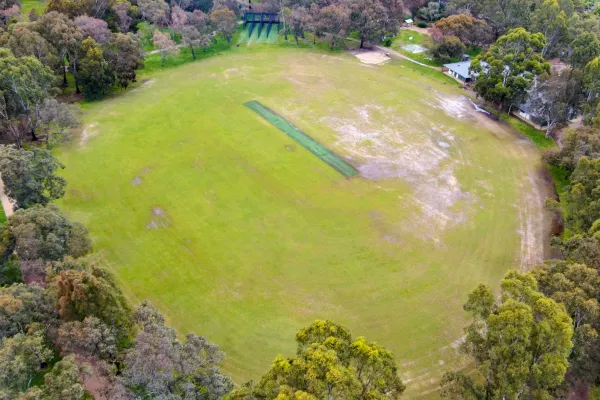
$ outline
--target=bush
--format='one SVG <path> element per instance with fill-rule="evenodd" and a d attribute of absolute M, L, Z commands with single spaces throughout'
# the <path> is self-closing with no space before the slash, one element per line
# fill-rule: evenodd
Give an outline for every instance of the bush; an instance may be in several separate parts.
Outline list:
<path fill-rule="evenodd" d="M 421 21 L 417 23 L 417 26 L 420 28 L 427 28 L 428 26 L 429 25 L 425 22 Z"/>
<path fill-rule="evenodd" d="M 454 36 L 447 36 L 443 38 L 442 42 L 436 45 L 432 52 L 435 59 L 446 62 L 452 59 L 460 59 L 466 51 L 466 46 L 462 43 L 458 37 Z"/>
<path fill-rule="evenodd" d="M 392 43 L 392 39 L 390 38 L 388 38 L 383 41 L 383 45 L 386 47 L 391 47 Z"/>

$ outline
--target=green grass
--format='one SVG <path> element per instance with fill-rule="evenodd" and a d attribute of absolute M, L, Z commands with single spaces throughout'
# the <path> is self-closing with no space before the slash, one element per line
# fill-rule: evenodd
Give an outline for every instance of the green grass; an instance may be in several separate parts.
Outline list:
<path fill-rule="evenodd" d="M 456 62 L 460 61 L 458 58 L 447 61 L 442 61 L 433 59 L 429 52 L 419 53 L 413 53 L 405 49 L 404 46 L 412 44 L 420 45 L 429 50 L 433 45 L 433 41 L 430 35 L 407 29 L 404 29 L 399 31 L 398 35 L 393 39 L 391 47 L 393 49 L 408 57 L 427 65 L 436 67 L 440 67 L 447 63 Z M 480 48 L 474 48 L 469 46 L 467 49 L 466 54 L 473 58 L 480 54 L 481 50 Z"/>
<path fill-rule="evenodd" d="M 412 44 L 422 46 L 428 50 L 433 44 L 431 36 L 412 30 L 400 30 L 398 34 L 393 40 L 391 48 L 399 52 L 404 55 L 422 63 L 433 66 L 441 66 L 445 63 L 431 59 L 431 56 L 428 51 L 421 53 L 413 53 L 405 49 L 404 46 Z"/>
<path fill-rule="evenodd" d="M 548 166 L 557 192 L 562 201 L 562 196 L 566 191 L 569 184 L 570 186 L 569 173 L 570 172 L 560 167 L 554 166 Z"/>
<path fill-rule="evenodd" d="M 0 226 L 4 226 L 7 222 L 7 217 L 5 213 L 4 208 L 0 206 Z"/>
<path fill-rule="evenodd" d="M 42 386 L 44 383 L 44 376 L 53 369 L 54 365 L 60 361 L 61 357 L 57 354 L 55 354 L 51 360 L 47 363 L 46 368 L 45 368 L 38 373 L 34 375 L 31 381 L 31 386 Z"/>
<path fill-rule="evenodd" d="M 363 65 L 349 53 L 290 48 L 280 45 L 239 46 L 200 61 L 162 70 L 149 60 L 142 76 L 145 83 L 116 97 L 84 105 L 86 141 L 76 139 L 56 150 L 69 185 L 66 196 L 57 203 L 72 218 L 88 226 L 99 258 L 114 270 L 131 301 L 151 300 L 181 334 L 196 332 L 219 344 L 228 355 L 224 369 L 239 382 L 258 378 L 277 354 L 294 354 L 294 333 L 317 318 L 331 318 L 350 327 L 355 335 L 364 335 L 390 348 L 397 357 L 404 380 L 410 380 L 408 397 L 437 388 L 437 379 L 447 370 L 462 365 L 454 346 L 468 320 L 461 308 L 468 292 L 480 281 L 496 286 L 508 268 L 520 265 L 519 213 L 514 206 L 522 203 L 527 175 L 541 166 L 536 148 L 500 125 L 491 132 L 475 118 L 456 119 L 453 104 L 461 99 L 462 92 L 442 74 L 431 75 L 406 61 L 376 67 Z M 347 179 L 243 105 L 250 100 L 260 101 L 351 163 L 365 175 Z"/>
<path fill-rule="evenodd" d="M 29 14 L 29 12 L 33 9 L 34 9 L 38 12 L 38 16 L 44 13 L 45 5 L 45 1 L 39 0 L 20 0 L 21 6 L 21 12 L 25 19 L 28 20 Z"/>
<path fill-rule="evenodd" d="M 534 142 L 538 148 L 542 149 L 548 149 L 556 147 L 556 144 L 553 138 L 547 138 L 544 131 L 539 130 L 515 117 L 510 116 L 505 113 L 500 116 L 504 121 L 508 123 L 514 128 L 518 131 L 522 133 Z"/>
<path fill-rule="evenodd" d="M 347 178 L 351 178 L 359 173 L 355 168 L 333 152 L 291 124 L 285 119 L 269 108 L 256 101 L 251 101 L 244 104 L 249 108 L 261 116 L 266 120 L 312 153 Z"/>

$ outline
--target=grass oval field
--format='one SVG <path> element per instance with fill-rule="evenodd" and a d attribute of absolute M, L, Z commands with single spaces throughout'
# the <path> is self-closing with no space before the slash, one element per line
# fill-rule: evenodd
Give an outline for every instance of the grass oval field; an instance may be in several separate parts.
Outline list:
<path fill-rule="evenodd" d="M 154 74 L 132 91 L 86 106 L 83 135 L 57 151 L 69 183 L 67 196 L 59 203 L 69 216 L 88 225 L 98 254 L 117 274 L 125 290 L 134 301 L 150 299 L 182 334 L 193 331 L 219 344 L 227 352 L 226 370 L 240 383 L 249 378 L 257 379 L 276 355 L 294 353 L 294 332 L 318 318 L 331 318 L 390 348 L 397 356 L 410 397 L 434 391 L 441 373 L 461 363 L 456 348 L 467 320 L 461 308 L 468 291 L 481 281 L 495 286 L 508 268 L 524 266 L 542 260 L 545 237 L 542 204 L 546 189 L 538 171 L 542 168 L 535 146 L 509 129 L 476 113 L 452 80 L 402 61 L 381 66 L 365 65 L 349 54 L 332 55 L 301 50 L 267 50 L 235 49 L 231 53 Z M 257 99 L 356 167 L 361 173 L 349 180 L 243 105 Z"/>

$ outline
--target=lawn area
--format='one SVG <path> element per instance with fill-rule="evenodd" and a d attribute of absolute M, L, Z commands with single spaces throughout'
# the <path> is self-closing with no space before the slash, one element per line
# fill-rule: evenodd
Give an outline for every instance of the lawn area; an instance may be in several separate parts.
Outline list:
<path fill-rule="evenodd" d="M 455 59 L 445 62 L 433 59 L 428 51 L 420 53 L 414 53 L 405 48 L 405 46 L 416 45 L 428 50 L 433 45 L 433 41 L 430 35 L 416 31 L 405 29 L 401 29 L 398 34 L 393 40 L 391 48 L 408 57 L 427 65 L 438 67 L 440 67 L 449 62 L 459 62 L 459 59 Z M 473 58 L 480 54 L 481 50 L 480 48 L 467 47 L 466 54 Z"/>
<path fill-rule="evenodd" d="M 446 370 L 463 365 L 455 350 L 467 319 L 461 307 L 469 291 L 480 281 L 496 286 L 507 269 L 543 258 L 542 245 L 535 247 L 525 233 L 532 231 L 540 238 L 542 210 L 531 179 L 541 165 L 536 147 L 520 139 L 513 130 L 474 113 L 454 83 L 442 74 L 429 75 L 405 61 L 376 66 L 362 64 L 349 54 L 261 45 L 239 46 L 218 56 L 160 71 L 150 58 L 136 88 L 106 100 L 85 104 L 83 136 L 55 150 L 66 167 L 67 195 L 57 203 L 69 216 L 89 227 L 98 256 L 115 271 L 125 291 L 134 303 L 149 298 L 181 333 L 196 332 L 219 344 L 227 353 L 226 370 L 238 383 L 259 377 L 276 355 L 295 353 L 294 333 L 317 318 L 330 318 L 348 326 L 356 336 L 363 335 L 390 348 L 396 355 L 410 398 L 436 388 L 438 379 Z M 360 174 L 349 180 L 243 104 L 253 100 L 259 101 L 357 168 Z M 525 259 L 523 248 L 537 259 Z"/>
<path fill-rule="evenodd" d="M 39 15 L 43 14 L 45 7 L 45 1 L 41 0 L 20 0 L 21 6 L 21 12 L 24 17 L 24 18 L 28 20 L 29 13 L 32 9 L 36 9 Z"/>
<path fill-rule="evenodd" d="M 433 42 L 430 35 L 411 30 L 402 29 L 394 39 L 391 48 L 399 52 L 404 55 L 422 63 L 433 66 L 442 66 L 443 63 L 432 59 L 427 50 L 421 53 L 414 53 L 406 49 L 405 46 L 413 45 L 422 47 L 426 50 L 432 46 Z"/>

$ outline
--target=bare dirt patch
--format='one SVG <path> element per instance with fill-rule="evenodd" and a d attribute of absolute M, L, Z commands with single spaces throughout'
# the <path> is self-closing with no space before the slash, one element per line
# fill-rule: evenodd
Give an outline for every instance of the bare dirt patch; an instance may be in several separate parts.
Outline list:
<path fill-rule="evenodd" d="M 463 211 L 454 211 L 453 206 L 458 200 L 469 200 L 471 196 L 463 190 L 458 180 L 454 175 L 454 167 L 461 162 L 459 157 L 451 157 L 451 152 L 456 145 L 455 135 L 432 123 L 426 132 L 419 131 L 404 118 L 394 117 L 394 110 L 375 105 L 365 105 L 354 109 L 355 118 L 322 118 L 324 122 L 337 133 L 337 141 L 335 147 L 341 148 L 360 164 L 357 168 L 363 177 L 377 181 L 400 178 L 408 182 L 414 188 L 414 195 L 411 199 L 422 213 L 422 219 L 408 222 L 406 228 L 421 231 L 416 225 L 423 223 L 434 224 L 435 228 L 427 230 L 426 238 L 439 244 L 439 234 L 448 226 L 465 221 L 466 217 Z M 388 120 L 383 125 L 380 121 L 383 115 Z M 422 118 L 421 114 L 415 117 Z"/>
<path fill-rule="evenodd" d="M 152 79 L 146 80 L 143 83 L 142 81 L 141 87 L 144 88 L 149 88 L 153 86 L 155 83 L 156 81 L 153 77 Z"/>
<path fill-rule="evenodd" d="M 388 61 L 392 59 L 382 52 L 378 51 L 362 50 L 357 50 L 350 53 L 354 55 L 363 63 L 373 65 L 383 65 Z"/>
<path fill-rule="evenodd" d="M 151 211 L 151 218 L 147 225 L 146 224 L 146 229 L 151 230 L 165 228 L 169 227 L 170 223 L 169 219 L 165 212 L 162 208 L 158 207 L 154 207 Z"/>
<path fill-rule="evenodd" d="M 143 183 L 143 179 L 137 176 L 131 181 L 131 185 L 133 186 L 137 186 Z"/>
<path fill-rule="evenodd" d="M 2 183 L 1 178 L 0 181 L 0 200 L 6 216 L 9 217 L 14 213 L 14 202 L 5 194 L 3 181 Z"/>
<path fill-rule="evenodd" d="M 544 211 L 544 204 L 545 198 L 551 195 L 547 184 L 544 179 L 542 171 L 529 173 L 526 180 L 521 183 L 522 197 L 521 203 L 517 205 L 520 223 L 518 233 L 521 237 L 520 260 L 520 266 L 522 270 L 527 270 L 533 266 L 542 262 L 545 257 L 545 246 L 551 228 L 549 225 L 553 219 Z"/>
<path fill-rule="evenodd" d="M 88 139 L 98 134 L 97 128 L 98 124 L 97 122 L 93 122 L 88 124 L 82 129 L 80 140 L 80 145 L 84 145 L 87 143 Z"/>
<path fill-rule="evenodd" d="M 424 47 L 420 45 L 416 44 L 407 44 L 409 45 L 404 45 L 403 48 L 411 53 L 416 54 L 424 53 L 424 52 L 428 50 Z"/>

